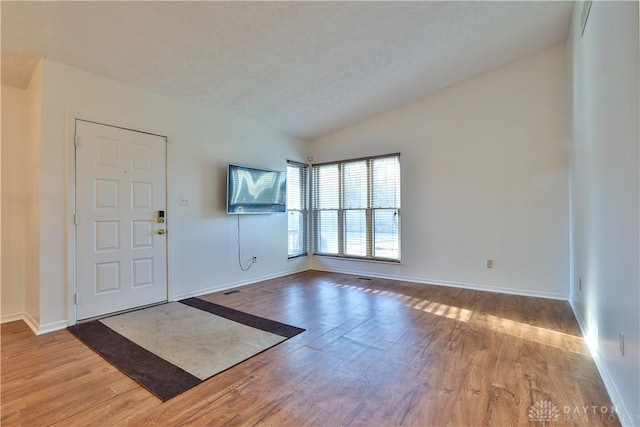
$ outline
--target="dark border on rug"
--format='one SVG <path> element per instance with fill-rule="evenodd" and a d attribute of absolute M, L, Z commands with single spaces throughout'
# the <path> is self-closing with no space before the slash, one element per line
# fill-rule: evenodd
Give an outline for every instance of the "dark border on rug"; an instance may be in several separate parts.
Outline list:
<path fill-rule="evenodd" d="M 85 344 L 122 372 L 136 381 L 160 399 L 166 401 L 191 388 L 203 382 L 198 378 L 138 345 L 104 325 L 98 320 L 78 324 L 66 328 Z"/>
<path fill-rule="evenodd" d="M 198 298 L 193 297 L 178 301 L 181 303 L 239 323 L 284 337 L 288 339 L 293 337 L 305 331 L 305 329 L 300 328 L 275 321 L 240 311 L 203 300 Z"/>
<path fill-rule="evenodd" d="M 194 308 L 258 329 L 281 336 L 283 340 L 224 370 L 202 380 L 131 341 L 108 327 L 98 319 L 70 326 L 66 329 L 104 359 L 126 375 L 133 379 L 150 392 L 164 402 L 213 377 L 305 331 L 304 329 L 263 318 L 196 298 L 189 298 L 179 302 Z M 138 310 L 143 310 L 151 307 L 142 307 Z"/>

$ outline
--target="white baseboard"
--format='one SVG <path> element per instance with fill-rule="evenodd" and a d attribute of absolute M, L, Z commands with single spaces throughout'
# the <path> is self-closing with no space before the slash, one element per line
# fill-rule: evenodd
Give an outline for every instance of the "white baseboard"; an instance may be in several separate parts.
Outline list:
<path fill-rule="evenodd" d="M 52 322 L 47 324 L 39 325 L 37 335 L 39 335 L 67 328 L 68 324 L 68 320 L 61 320 L 63 321 Z"/>
<path fill-rule="evenodd" d="M 15 321 L 24 321 L 27 325 L 32 331 L 35 335 L 39 335 L 58 330 L 64 329 L 68 326 L 68 322 L 66 320 L 54 322 L 48 324 L 40 325 L 32 316 L 25 312 L 21 313 L 17 313 L 2 315 L 0 323 L 5 323 Z"/>
<path fill-rule="evenodd" d="M 630 413 L 626 408 L 619 392 L 610 374 L 610 373 L 600 355 L 597 351 L 589 346 L 590 353 L 596 365 L 598 371 L 604 383 L 613 405 L 618 415 L 620 423 L 625 427 L 631 427 L 636 425 Z M 577 308 L 573 299 L 569 298 L 569 303 L 572 310 L 581 330 L 584 339 L 586 339 L 588 332 L 587 324 Z"/>
<path fill-rule="evenodd" d="M 460 288 L 481 291 L 531 297 L 542 298 L 567 301 L 569 296 L 565 294 L 532 290 L 526 290 L 513 288 L 501 287 L 486 285 L 468 283 L 426 279 L 408 277 L 404 277 L 399 280 L 412 281 L 420 283 Z"/>
<path fill-rule="evenodd" d="M 373 273 L 366 271 L 350 270 L 352 269 L 313 267 L 314 270 L 339 273 L 362 276 L 404 281 L 426 284 L 459 288 L 482 291 L 500 293 L 513 295 L 534 297 L 551 299 L 567 301 L 569 298 L 569 294 L 563 294 L 530 290 L 525 290 L 468 283 L 447 281 L 435 279 L 377 273 Z"/>
<path fill-rule="evenodd" d="M 24 313 L 20 312 L 21 313 L 3 314 L 0 318 L 0 323 L 4 324 L 5 323 L 22 320 L 24 319 Z"/>
<path fill-rule="evenodd" d="M 24 321 L 26 324 L 32 331 L 34 335 L 38 335 L 39 326 L 37 321 L 27 313 L 25 311 L 20 313 L 14 313 L 10 314 L 2 315 L 1 319 L 1 323 L 5 323 L 15 321 Z"/>
<path fill-rule="evenodd" d="M 221 284 L 210 287 L 180 294 L 175 294 L 170 297 L 170 301 L 177 301 L 188 298 L 226 290 L 255 283 L 262 281 L 281 277 L 292 274 L 298 273 L 309 270 L 309 268 L 300 268 L 263 276 L 257 277 L 251 279 Z"/>
<path fill-rule="evenodd" d="M 22 319 L 29 327 L 35 335 L 39 335 L 39 322 L 38 322 L 29 314 L 25 312 Z"/>

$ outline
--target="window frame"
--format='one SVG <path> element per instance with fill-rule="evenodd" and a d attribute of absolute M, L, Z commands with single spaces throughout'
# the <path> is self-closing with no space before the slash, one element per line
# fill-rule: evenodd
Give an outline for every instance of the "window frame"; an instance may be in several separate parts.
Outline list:
<path fill-rule="evenodd" d="M 310 209 L 311 221 L 311 244 L 314 256 L 343 258 L 381 262 L 401 263 L 401 176 L 400 153 L 366 157 L 330 162 L 316 163 L 311 165 L 311 205 Z M 398 164 L 397 177 L 397 206 L 381 207 L 373 207 L 374 192 L 373 161 L 384 158 L 397 159 Z M 376 239 L 375 211 L 395 210 L 394 216 L 397 220 L 396 224 L 397 230 L 397 258 L 374 255 Z M 345 164 L 363 161 L 366 165 L 366 207 L 345 208 Z M 365 232 L 366 256 L 347 253 L 347 237 L 346 222 L 349 211 L 365 211 Z M 338 187 L 337 193 L 338 208 L 318 208 L 319 198 L 319 185 L 322 185 L 318 175 L 321 167 L 337 165 L 338 169 Z M 320 250 L 320 227 L 321 213 L 330 211 L 337 211 L 337 252 L 324 252 Z"/>
<path fill-rule="evenodd" d="M 309 165 L 304 163 L 291 160 L 287 160 L 287 175 L 288 177 L 290 167 L 297 169 L 301 175 L 301 184 L 299 197 L 302 205 L 302 209 L 291 209 L 288 198 L 290 194 L 287 194 L 287 259 L 292 259 L 307 256 L 309 255 L 310 244 L 309 209 L 309 199 L 310 195 L 309 188 Z M 299 212 L 302 220 L 302 250 L 293 254 L 290 247 L 291 235 L 290 224 L 292 212 Z M 291 186 L 288 182 L 287 187 L 287 192 L 291 190 Z"/>

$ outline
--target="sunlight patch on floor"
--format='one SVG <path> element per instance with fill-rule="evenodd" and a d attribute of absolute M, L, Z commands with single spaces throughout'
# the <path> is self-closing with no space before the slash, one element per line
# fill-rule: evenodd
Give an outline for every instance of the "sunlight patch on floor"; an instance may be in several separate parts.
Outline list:
<path fill-rule="evenodd" d="M 407 307 L 436 315 L 463 322 L 467 322 L 471 319 L 472 311 L 467 309 L 462 308 L 413 297 L 389 291 L 383 291 L 370 288 L 365 288 L 351 285 L 337 284 L 336 286 L 340 288 L 361 291 L 366 293 L 370 293 L 382 296 L 390 296 L 400 300 Z"/>
<path fill-rule="evenodd" d="M 492 315 L 487 315 L 482 318 L 476 318 L 472 319 L 473 311 L 468 309 L 414 297 L 389 291 L 342 284 L 333 284 L 339 288 L 353 290 L 381 296 L 389 296 L 400 300 L 407 307 L 427 313 L 466 323 L 469 323 L 501 333 L 561 349 L 588 356 L 590 353 L 582 338 L 550 329 L 531 325 Z"/>
<path fill-rule="evenodd" d="M 482 321 L 473 322 L 501 333 L 502 333 L 527 340 L 536 342 L 580 354 L 589 355 L 589 351 L 582 338 L 549 329 L 507 319 L 491 315 L 487 315 Z"/>

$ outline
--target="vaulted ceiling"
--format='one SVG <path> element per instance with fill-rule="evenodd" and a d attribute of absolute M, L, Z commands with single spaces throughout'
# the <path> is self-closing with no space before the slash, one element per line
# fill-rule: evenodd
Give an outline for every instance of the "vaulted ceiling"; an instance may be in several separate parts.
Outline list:
<path fill-rule="evenodd" d="M 313 139 L 435 92 L 455 83 L 565 39 L 568 33 L 573 2 L 554 1 L 400 2 L 159 2 L 18 2 L 2 1 L 2 83 L 25 87 L 38 57 L 43 57 L 103 76 L 198 105 L 209 106 L 264 123 L 287 134 Z"/>

